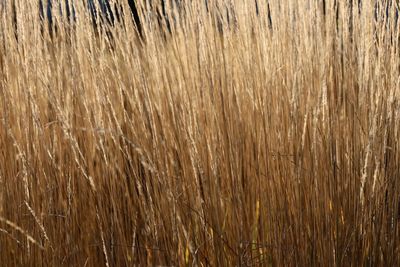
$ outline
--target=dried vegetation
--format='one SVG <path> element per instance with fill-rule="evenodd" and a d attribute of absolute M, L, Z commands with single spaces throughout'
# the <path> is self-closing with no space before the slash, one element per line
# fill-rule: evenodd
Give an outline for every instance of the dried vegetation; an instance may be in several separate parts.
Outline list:
<path fill-rule="evenodd" d="M 361 10 L 345 1 L 326 0 L 325 11 L 320 1 L 257 1 L 221 0 L 208 1 L 208 7 L 201 1 L 186 1 L 178 12 L 174 6 L 166 7 L 170 22 L 157 20 L 157 13 L 142 5 L 143 39 L 139 39 L 128 16 L 124 17 L 123 25 L 93 27 L 81 3 L 77 8 L 77 22 L 69 25 L 59 16 L 50 36 L 47 25 L 40 22 L 36 0 L 16 1 L 16 19 L 12 19 L 10 1 L 1 7 L 0 30 L 0 261 L 3 266 L 149 266 L 163 265 L 184 266 L 395 266 L 400 264 L 399 208 L 400 186 L 400 58 L 399 27 L 393 6 L 388 13 L 366 0 Z"/>

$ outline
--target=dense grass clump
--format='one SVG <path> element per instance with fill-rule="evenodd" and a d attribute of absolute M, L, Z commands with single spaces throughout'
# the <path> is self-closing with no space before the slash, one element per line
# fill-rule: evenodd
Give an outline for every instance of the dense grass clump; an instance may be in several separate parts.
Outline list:
<path fill-rule="evenodd" d="M 387 9 L 366 0 L 361 7 L 350 1 L 261 1 L 223 0 L 219 1 L 184 1 L 180 6 L 167 4 L 165 12 L 169 20 L 161 19 L 156 5 L 139 4 L 143 35 L 136 32 L 128 12 L 116 25 L 93 24 L 81 2 L 76 7 L 76 22 L 68 22 L 57 16 L 51 29 L 39 19 L 37 0 L 1 4 L 0 23 L 0 265 L 7 266 L 298 266 L 395 266 L 400 264 L 399 222 L 400 172 L 400 60 L 399 27 L 394 6 Z"/>

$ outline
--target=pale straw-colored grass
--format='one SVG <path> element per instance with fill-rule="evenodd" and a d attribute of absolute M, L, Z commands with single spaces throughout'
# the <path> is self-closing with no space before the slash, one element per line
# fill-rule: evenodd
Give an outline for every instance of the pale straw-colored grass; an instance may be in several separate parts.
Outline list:
<path fill-rule="evenodd" d="M 51 35 L 40 21 L 36 1 L 16 1 L 16 26 L 11 16 L 12 8 L 9 2 L 2 10 L 0 21 L 0 260 L 1 266 L 192 266 L 395 266 L 400 264 L 399 226 L 400 124 L 400 79 L 399 30 L 393 7 L 386 19 L 384 10 L 375 18 L 375 4 L 366 0 L 359 13 L 355 2 L 351 8 L 347 1 L 326 1 L 325 16 L 321 1 L 258 1 L 259 15 L 253 1 L 225 0 L 208 2 L 208 12 L 203 1 L 186 1 L 177 11 L 173 5 L 167 6 L 168 17 L 175 18 L 168 33 L 166 21 L 157 21 L 156 12 L 147 5 L 140 4 L 144 39 L 139 39 L 127 12 L 122 26 L 94 28 L 81 3 L 77 7 L 77 23 L 68 26 L 60 17 Z"/>

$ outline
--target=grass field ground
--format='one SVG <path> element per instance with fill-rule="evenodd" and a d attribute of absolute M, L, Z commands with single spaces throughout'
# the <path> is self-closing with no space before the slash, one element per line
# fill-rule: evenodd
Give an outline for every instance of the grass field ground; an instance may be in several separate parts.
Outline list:
<path fill-rule="evenodd" d="M 353 266 L 395 266 L 400 264 L 399 238 L 400 156 L 400 83 L 399 27 L 393 7 L 389 12 L 376 10 L 374 3 L 365 2 L 361 10 L 345 1 L 326 0 L 325 13 L 320 1 L 292 1 L 258 2 L 258 16 L 254 2 L 234 0 L 209 1 L 209 12 L 201 1 L 187 1 L 179 12 L 171 6 L 166 10 L 175 20 L 168 33 L 165 23 L 156 21 L 155 12 L 142 7 L 143 39 L 139 38 L 128 16 L 124 18 L 125 27 L 119 26 L 94 28 L 82 5 L 77 7 L 77 22 L 68 26 L 58 17 L 52 37 L 40 21 L 36 1 L 16 1 L 16 19 L 12 20 L 10 1 L 3 8 L 0 20 L 0 260 L 2 266 Z"/>

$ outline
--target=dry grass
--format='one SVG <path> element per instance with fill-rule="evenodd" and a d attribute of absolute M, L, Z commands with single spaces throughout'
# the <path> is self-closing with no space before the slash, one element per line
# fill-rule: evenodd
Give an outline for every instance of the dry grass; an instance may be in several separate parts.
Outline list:
<path fill-rule="evenodd" d="M 201 1 L 188 1 L 182 8 L 180 15 L 172 8 L 168 9 L 177 18 L 170 35 L 155 20 L 154 12 L 143 12 L 145 43 L 137 38 L 129 18 L 125 18 L 126 30 L 118 26 L 106 30 L 94 29 L 81 4 L 78 8 L 78 22 L 72 27 L 63 24 L 62 18 L 52 39 L 41 27 L 37 10 L 37 1 L 17 1 L 17 35 L 10 15 L 11 5 L 2 8 L 0 23 L 0 259 L 2 266 L 153 266 L 159 265 L 189 266 L 395 266 L 400 264 L 399 224 L 400 170 L 400 60 L 399 25 L 395 25 L 394 12 L 386 20 L 382 11 L 374 21 L 374 5 L 366 1 L 361 12 L 352 11 L 346 1 L 327 1 L 325 17 L 318 1 L 275 1 L 268 6 L 260 0 L 258 17 L 253 1 L 228 0 L 209 1 L 209 13 Z M 269 25 L 268 8 L 272 21 Z"/>

